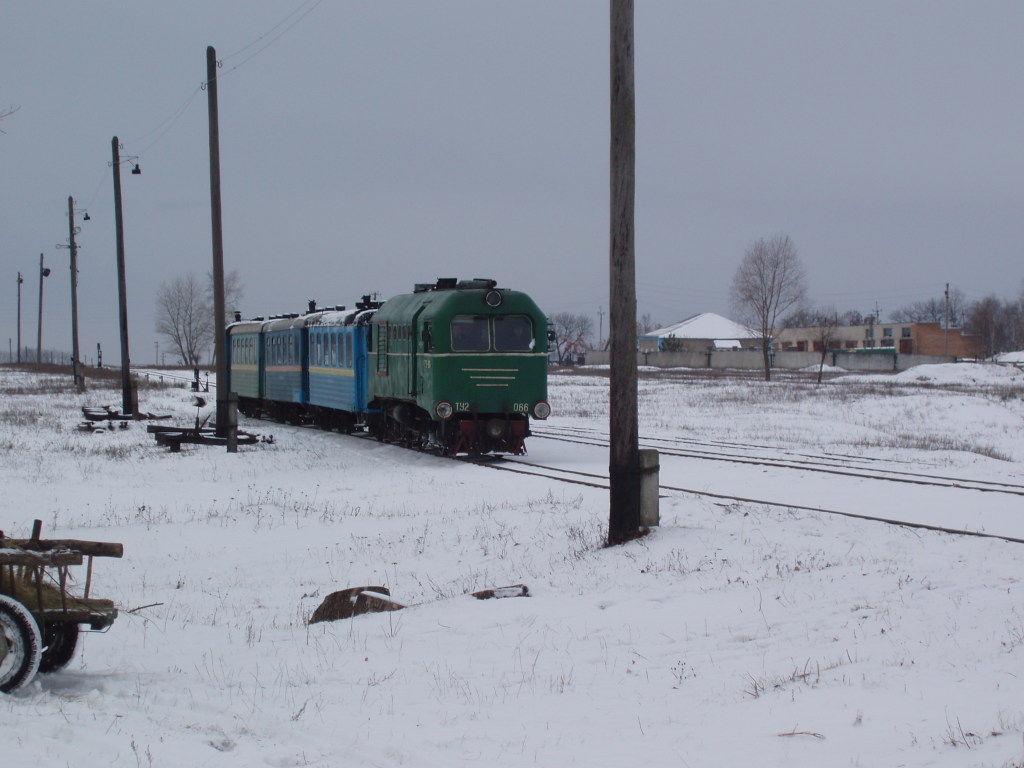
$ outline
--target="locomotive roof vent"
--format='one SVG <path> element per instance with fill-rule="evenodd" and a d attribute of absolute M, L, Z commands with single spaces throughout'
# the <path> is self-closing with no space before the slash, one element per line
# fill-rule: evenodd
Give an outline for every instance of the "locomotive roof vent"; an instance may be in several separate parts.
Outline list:
<path fill-rule="evenodd" d="M 458 289 L 492 289 L 497 286 L 497 282 L 491 279 L 487 279 L 475 278 L 477 279 L 459 281 L 457 285 Z"/>
<path fill-rule="evenodd" d="M 458 278 L 438 278 L 436 283 L 435 290 L 451 290 L 456 288 L 458 284 Z"/>
<path fill-rule="evenodd" d="M 360 301 L 356 303 L 356 309 L 362 311 L 362 310 L 377 309 L 383 304 L 383 302 L 372 300 L 371 295 L 367 294 L 362 297 Z"/>
<path fill-rule="evenodd" d="M 427 292 L 434 289 L 434 284 L 420 283 L 414 284 L 414 293 Z"/>

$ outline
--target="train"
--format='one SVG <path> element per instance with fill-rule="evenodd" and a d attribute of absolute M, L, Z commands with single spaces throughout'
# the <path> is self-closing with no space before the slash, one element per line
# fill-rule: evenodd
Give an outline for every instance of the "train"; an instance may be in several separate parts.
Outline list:
<path fill-rule="evenodd" d="M 548 329 L 547 318 L 525 292 L 500 288 L 495 280 L 442 278 L 433 283 L 416 284 L 413 291 L 379 302 L 365 296 L 350 309 L 342 307 L 319 308 L 311 301 L 306 313 L 244 320 L 238 315 L 226 328 L 229 384 L 242 414 L 348 433 L 365 432 L 380 440 L 448 455 L 525 454 L 531 419 L 544 420 L 552 413 L 547 397 Z"/>

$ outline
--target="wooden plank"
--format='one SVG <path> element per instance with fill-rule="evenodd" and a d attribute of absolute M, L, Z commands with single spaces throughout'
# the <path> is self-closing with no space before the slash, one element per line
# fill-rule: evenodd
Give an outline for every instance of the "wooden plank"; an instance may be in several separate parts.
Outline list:
<path fill-rule="evenodd" d="M 123 554 L 123 543 L 61 539 L 18 539 L 0 538 L 0 552 L 7 550 L 22 550 L 30 552 L 52 552 L 56 550 L 67 550 L 70 554 L 121 558 Z M 67 564 L 81 564 L 81 558 L 76 562 Z"/>
<path fill-rule="evenodd" d="M 71 565 L 80 565 L 83 561 L 83 554 L 79 552 L 64 551 L 52 552 L 0 548 L 0 565 L 27 566 L 46 566 L 55 567 Z"/>

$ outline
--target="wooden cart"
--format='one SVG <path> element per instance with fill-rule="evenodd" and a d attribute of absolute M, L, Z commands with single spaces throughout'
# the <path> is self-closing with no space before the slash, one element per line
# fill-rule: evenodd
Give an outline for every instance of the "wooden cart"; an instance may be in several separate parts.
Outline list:
<path fill-rule="evenodd" d="M 66 666 L 75 654 L 80 628 L 99 632 L 110 627 L 118 613 L 113 601 L 90 596 L 94 557 L 122 557 L 124 547 L 119 543 L 71 540 L 48 540 L 40 538 L 41 522 L 36 520 L 31 539 L 10 539 L 0 532 L 0 692 L 12 692 L 29 683 L 38 672 L 53 672 Z M 84 564 L 87 568 L 82 595 L 71 594 L 70 567 Z"/>

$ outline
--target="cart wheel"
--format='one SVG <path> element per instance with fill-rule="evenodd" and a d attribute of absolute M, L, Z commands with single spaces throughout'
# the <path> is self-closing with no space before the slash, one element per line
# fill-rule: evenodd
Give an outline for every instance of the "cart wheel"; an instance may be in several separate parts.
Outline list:
<path fill-rule="evenodd" d="M 39 668 L 42 644 L 38 627 L 32 616 L 22 604 L 5 595 L 0 595 L 0 692 L 8 693 L 18 690 L 34 678 Z"/>
<path fill-rule="evenodd" d="M 55 623 L 46 625 L 43 634 L 43 638 L 46 648 L 42 651 L 39 672 L 44 673 L 50 673 L 64 668 L 73 658 L 77 648 L 79 633 L 77 623 Z"/>

